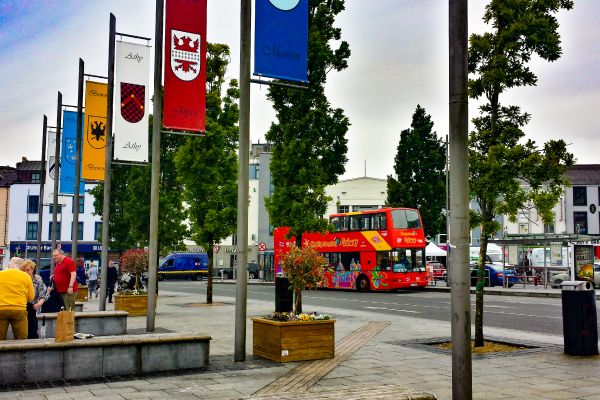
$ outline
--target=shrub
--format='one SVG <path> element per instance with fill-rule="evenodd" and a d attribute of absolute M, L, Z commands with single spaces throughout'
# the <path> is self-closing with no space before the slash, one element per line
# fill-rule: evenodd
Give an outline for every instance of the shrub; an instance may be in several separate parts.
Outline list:
<path fill-rule="evenodd" d="M 324 273 L 328 265 L 328 261 L 316 251 L 313 247 L 309 246 L 302 248 L 298 248 L 295 244 L 291 244 L 290 251 L 283 256 L 281 264 L 282 270 L 290 282 L 290 289 L 295 293 L 294 314 L 297 314 L 300 296 L 303 288 L 315 288 L 324 280 Z"/>
<path fill-rule="evenodd" d="M 148 252 L 142 249 L 131 249 L 124 252 L 121 257 L 119 263 L 120 267 L 122 271 L 128 273 L 134 277 L 135 281 L 134 286 L 134 290 L 137 291 L 138 289 L 138 285 L 141 279 L 143 273 L 147 271 L 149 266 L 149 259 Z"/>

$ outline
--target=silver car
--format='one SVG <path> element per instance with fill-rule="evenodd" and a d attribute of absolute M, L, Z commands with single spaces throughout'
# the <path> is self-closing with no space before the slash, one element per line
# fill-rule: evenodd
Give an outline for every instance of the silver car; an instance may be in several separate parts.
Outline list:
<path fill-rule="evenodd" d="M 571 280 L 570 273 L 560 273 L 555 275 L 550 278 L 549 283 L 552 288 L 561 288 L 560 284 L 564 281 Z M 594 287 L 600 288 L 600 263 L 594 263 Z"/>

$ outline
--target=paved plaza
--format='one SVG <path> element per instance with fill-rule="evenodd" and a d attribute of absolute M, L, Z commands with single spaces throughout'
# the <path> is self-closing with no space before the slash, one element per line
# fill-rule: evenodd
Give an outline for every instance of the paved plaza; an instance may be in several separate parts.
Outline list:
<path fill-rule="evenodd" d="M 451 399 L 451 354 L 428 344 L 450 338 L 450 323 L 407 316 L 394 316 L 362 311 L 351 311 L 323 306 L 317 311 L 331 314 L 336 318 L 335 336 L 338 343 L 362 330 L 368 323 L 379 323 L 379 331 L 343 359 L 333 363 L 332 370 L 317 380 L 305 381 L 294 389 L 286 390 L 283 381 L 299 380 L 313 365 L 305 363 L 279 364 L 252 356 L 252 323 L 247 319 L 247 359 L 240 363 L 233 362 L 234 340 L 235 299 L 228 297 L 215 297 L 213 306 L 204 305 L 205 296 L 160 290 L 156 320 L 156 332 L 169 331 L 203 333 L 211 335 L 210 367 L 205 370 L 179 373 L 164 373 L 138 377 L 127 377 L 4 388 L 0 392 L 0 399 L 42 399 L 53 400 L 78 399 L 304 399 Z M 574 357 L 563 354 L 563 336 L 530 333 L 525 326 L 522 331 L 484 327 L 485 337 L 529 345 L 528 349 L 518 352 L 473 357 L 473 399 L 600 399 L 600 356 Z M 248 316 L 273 312 L 273 301 L 248 301 Z M 536 295 L 561 294 L 556 290 L 529 287 L 521 289 L 512 289 L 505 294 Z M 129 317 L 128 324 L 129 333 L 144 333 L 146 325 L 146 317 Z M 98 307 L 97 298 L 85 303 L 85 309 L 95 311 Z"/>

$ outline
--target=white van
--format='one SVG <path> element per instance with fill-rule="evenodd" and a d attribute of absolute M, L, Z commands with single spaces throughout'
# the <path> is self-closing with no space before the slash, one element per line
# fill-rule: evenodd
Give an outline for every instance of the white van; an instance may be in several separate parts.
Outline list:
<path fill-rule="evenodd" d="M 487 247 L 487 251 L 486 253 L 487 257 L 486 263 L 489 263 L 497 265 L 502 265 L 503 261 L 502 248 L 496 244 L 492 243 L 488 243 Z M 478 262 L 479 258 L 480 246 L 470 246 L 470 263 L 473 264 Z"/>

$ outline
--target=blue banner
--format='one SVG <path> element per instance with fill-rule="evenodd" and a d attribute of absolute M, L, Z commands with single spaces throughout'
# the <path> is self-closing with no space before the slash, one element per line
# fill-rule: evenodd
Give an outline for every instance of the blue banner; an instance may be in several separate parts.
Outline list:
<path fill-rule="evenodd" d="M 256 0 L 255 23 L 255 52 L 254 75 L 269 77 L 294 81 L 307 82 L 308 52 L 308 0 Z"/>
<path fill-rule="evenodd" d="M 61 145 L 61 156 L 60 183 L 59 193 L 66 194 L 74 194 L 75 180 L 76 145 L 77 131 L 77 112 L 71 111 L 63 111 L 63 127 Z M 80 194 L 84 194 L 84 182 L 80 180 Z M 83 133 L 84 122 L 82 117 L 82 131 Z"/>

